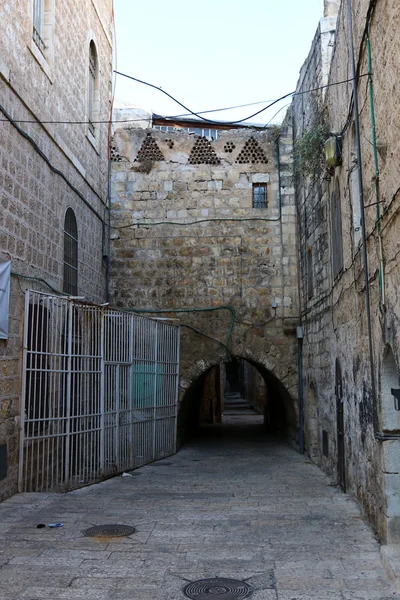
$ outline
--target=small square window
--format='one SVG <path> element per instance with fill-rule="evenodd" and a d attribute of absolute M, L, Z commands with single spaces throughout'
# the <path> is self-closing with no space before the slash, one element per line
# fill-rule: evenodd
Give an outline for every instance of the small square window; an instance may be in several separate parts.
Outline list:
<path fill-rule="evenodd" d="M 267 208 L 268 204 L 267 199 L 267 183 L 253 183 L 253 208 Z"/>

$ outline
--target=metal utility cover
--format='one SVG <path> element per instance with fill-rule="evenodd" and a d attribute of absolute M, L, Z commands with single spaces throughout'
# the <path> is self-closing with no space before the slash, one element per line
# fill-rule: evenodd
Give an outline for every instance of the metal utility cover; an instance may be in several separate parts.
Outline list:
<path fill-rule="evenodd" d="M 85 531 L 85 535 L 91 537 L 109 537 L 107 538 L 128 536 L 135 532 L 135 528 L 130 526 L 123 525 L 117 524 L 106 524 L 104 525 L 95 526 L 90 528 Z"/>
<path fill-rule="evenodd" d="M 185 596 L 193 600 L 207 600 L 210 598 L 222 600 L 241 600 L 249 597 L 252 595 L 253 591 L 252 587 L 243 581 L 225 578 L 210 578 L 196 581 L 186 585 L 183 589 Z"/>

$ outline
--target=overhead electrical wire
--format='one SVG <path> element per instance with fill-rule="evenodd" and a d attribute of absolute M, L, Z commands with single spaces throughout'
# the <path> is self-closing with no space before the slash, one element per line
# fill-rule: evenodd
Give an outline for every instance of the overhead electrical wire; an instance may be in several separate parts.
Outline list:
<path fill-rule="evenodd" d="M 278 110 L 264 126 L 264 128 L 267 128 L 279 113 L 283 110 L 289 106 L 290 106 L 291 103 L 287 103 Z"/>
<path fill-rule="evenodd" d="M 202 223 L 217 222 L 233 222 L 231 221 L 244 222 L 251 221 L 268 222 L 278 220 L 273 218 L 253 217 L 228 217 L 224 218 L 210 218 L 200 219 L 195 221 L 185 222 L 186 221 L 179 222 L 169 221 L 147 222 L 136 222 L 126 225 L 119 226 L 111 225 L 111 229 L 119 230 L 128 229 L 134 227 L 145 227 L 165 225 L 169 225 L 186 226 L 197 225 Z"/>
<path fill-rule="evenodd" d="M 65 173 L 55 166 L 53 163 L 41 149 L 33 138 L 28 133 L 23 130 L 2 105 L 0 105 L 0 111 L 5 116 L 7 120 L 18 132 L 22 137 L 28 141 L 35 151 L 47 165 L 52 172 L 60 177 L 68 186 L 82 201 L 103 224 L 104 220 L 100 213 L 93 207 L 83 194 L 70 180 Z M 104 206 L 106 205 L 101 197 L 93 188 L 91 188 L 97 197 Z"/>
<path fill-rule="evenodd" d="M 362 77 L 366 74 L 361 75 L 359 74 L 361 66 L 362 57 L 368 30 L 368 25 L 371 19 L 375 9 L 378 0 L 370 0 L 365 20 L 365 24 L 360 44 L 359 49 L 357 60 L 356 71 L 356 79 L 360 79 Z M 348 114 L 344 125 L 340 132 L 340 135 L 343 136 L 352 121 L 353 117 L 353 112 L 354 102 L 353 93 L 352 91 L 349 105 Z M 370 72 L 366 75 L 370 76 Z"/>
<path fill-rule="evenodd" d="M 240 124 L 264 112 L 274 105 L 287 98 L 305 94 L 340 85 L 347 83 L 352 82 L 354 78 L 350 78 L 297 92 L 295 91 L 288 93 L 270 102 L 269 104 L 258 111 L 244 118 L 234 121 L 219 121 L 211 120 L 201 116 L 205 112 L 214 112 L 235 109 L 233 107 L 197 112 L 191 110 L 163 89 L 152 84 L 115 70 L 116 74 L 151 87 L 163 93 L 184 109 L 191 115 L 197 117 L 201 121 L 216 125 L 235 125 Z M 71 121 L 59 120 L 20 119 L 13 118 L 13 123 L 51 124 L 81 125 L 90 124 L 87 120 L 80 121 L 76 120 Z M 94 121 L 90 123 L 95 124 L 126 123 L 134 122 L 151 121 L 151 118 L 143 117 L 135 119 L 118 119 L 110 121 L 110 119 Z M 182 118 L 179 116 L 164 116 L 165 120 L 177 118 Z M 368 73 L 358 75 L 358 79 L 369 76 Z M 10 119 L 0 119 L 0 122 L 8 122 Z M 258 104 L 261 102 L 255 102 L 248 105 Z"/>
<path fill-rule="evenodd" d="M 259 104 L 263 104 L 267 102 L 271 102 L 275 99 L 268 99 L 270 100 L 259 101 L 245 104 L 228 107 L 209 110 L 203 111 L 196 111 L 198 115 L 199 114 L 204 114 L 225 111 L 227 111 L 245 107 L 252 106 Z M 185 113 L 183 114 L 177 115 L 169 117 L 170 118 L 182 118 L 190 115 L 192 113 Z"/>
<path fill-rule="evenodd" d="M 296 92 L 296 91 L 288 93 L 273 101 L 263 108 L 243 119 L 222 123 L 226 125 L 233 125 L 242 123 L 260 114 L 272 106 L 285 99 L 291 96 L 303 95 L 305 94 L 341 84 L 352 82 L 354 78 L 348 78 L 348 79 L 332 83 L 302 91 Z M 187 111 L 192 115 L 197 117 L 201 120 L 210 123 L 215 123 L 215 121 L 210 120 L 193 111 L 186 106 L 166 91 L 159 87 L 153 84 L 123 73 L 116 71 L 117 75 L 124 77 L 155 89 L 161 92 Z M 368 73 L 358 76 L 361 77 L 368 76 Z"/>

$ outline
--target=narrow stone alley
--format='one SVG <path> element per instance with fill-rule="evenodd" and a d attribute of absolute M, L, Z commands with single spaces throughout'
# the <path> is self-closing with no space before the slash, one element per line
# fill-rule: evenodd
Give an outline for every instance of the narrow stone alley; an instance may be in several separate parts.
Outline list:
<path fill-rule="evenodd" d="M 386 576 L 380 560 L 379 545 L 370 529 L 364 522 L 355 503 L 330 482 L 317 467 L 282 442 L 263 436 L 262 416 L 230 414 L 222 425 L 204 427 L 200 435 L 173 456 L 102 483 L 64 494 L 22 494 L 14 496 L 0 505 L 1 524 L 0 559 L 1 600 L 29 599 L 86 600 L 178 600 L 185 597 L 203 599 L 209 597 L 229 599 L 250 597 L 255 600 L 378 600 L 398 598 Z M 84 534 L 89 527 L 112 523 L 133 526 L 137 531 L 127 537 L 89 537 Z M 191 582 L 210 578 L 225 578 L 245 582 L 237 588 L 228 582 L 187 586 Z M 58 522 L 64 523 L 60 528 L 36 527 Z"/>

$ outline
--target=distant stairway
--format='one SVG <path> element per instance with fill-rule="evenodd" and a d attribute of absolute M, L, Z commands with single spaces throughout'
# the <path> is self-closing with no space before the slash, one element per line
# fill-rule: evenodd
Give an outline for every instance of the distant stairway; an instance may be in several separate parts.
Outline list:
<path fill-rule="evenodd" d="M 251 415 L 258 414 L 251 406 L 248 401 L 242 398 L 240 392 L 232 392 L 230 393 L 226 393 L 224 397 L 224 402 L 223 415 Z"/>

